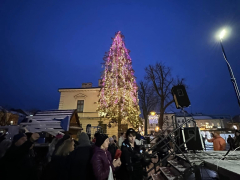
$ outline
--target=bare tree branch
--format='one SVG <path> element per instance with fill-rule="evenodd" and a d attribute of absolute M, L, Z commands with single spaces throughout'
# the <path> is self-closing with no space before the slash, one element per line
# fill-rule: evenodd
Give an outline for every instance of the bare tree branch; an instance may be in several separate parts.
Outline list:
<path fill-rule="evenodd" d="M 145 74 L 145 79 L 149 81 L 150 81 L 151 85 L 159 99 L 158 101 L 159 111 L 160 111 L 159 124 L 160 128 L 162 128 L 163 122 L 163 116 L 166 109 L 168 107 L 174 102 L 173 98 L 171 94 L 171 90 L 172 86 L 179 84 L 183 84 L 185 79 L 177 77 L 176 78 L 172 77 L 171 70 L 171 68 L 164 65 L 163 63 L 159 62 L 154 65 L 149 65 L 149 66 L 145 68 L 146 76 Z"/>
<path fill-rule="evenodd" d="M 158 102 L 158 99 L 154 89 L 151 87 L 150 87 L 148 82 L 144 82 L 142 81 L 139 83 L 138 94 L 140 106 L 141 111 L 142 111 L 143 116 L 145 120 L 145 134 L 147 134 L 147 122 L 149 113 L 153 110 L 154 110 Z"/>

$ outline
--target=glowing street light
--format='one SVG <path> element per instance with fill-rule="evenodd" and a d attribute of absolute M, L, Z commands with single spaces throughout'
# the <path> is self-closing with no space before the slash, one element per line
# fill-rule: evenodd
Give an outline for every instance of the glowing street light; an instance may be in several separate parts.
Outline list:
<path fill-rule="evenodd" d="M 153 116 L 157 113 L 155 112 L 153 112 L 153 111 L 149 113 Z"/>
<path fill-rule="evenodd" d="M 221 40 L 222 38 L 223 40 L 224 35 L 225 37 L 226 31 L 227 30 L 223 29 L 220 34 L 219 36 Z"/>
<path fill-rule="evenodd" d="M 226 55 L 222 42 L 222 40 L 226 34 L 227 33 L 225 29 L 223 29 L 219 35 L 221 48 L 222 50 L 223 56 L 227 64 L 228 69 L 230 74 L 231 80 L 231 82 L 233 83 L 234 89 L 238 100 L 239 108 L 240 106 L 240 94 L 237 83 L 236 78 L 235 78 L 231 67 L 227 59 Z"/>

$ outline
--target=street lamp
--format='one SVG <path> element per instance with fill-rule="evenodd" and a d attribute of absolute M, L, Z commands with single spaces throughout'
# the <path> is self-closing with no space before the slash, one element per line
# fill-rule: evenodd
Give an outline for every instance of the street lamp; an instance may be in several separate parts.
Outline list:
<path fill-rule="evenodd" d="M 233 84 L 234 88 L 238 101 L 238 102 L 240 108 L 240 94 L 236 80 L 236 78 L 235 78 L 231 67 L 227 59 L 226 55 L 222 42 L 223 39 L 226 34 L 226 30 L 224 28 L 219 35 L 221 48 L 222 50 L 223 56 L 227 64 L 231 79 L 231 81 Z"/>
<path fill-rule="evenodd" d="M 152 116 L 153 116 L 157 113 L 153 111 L 151 112 L 150 112 Z"/>

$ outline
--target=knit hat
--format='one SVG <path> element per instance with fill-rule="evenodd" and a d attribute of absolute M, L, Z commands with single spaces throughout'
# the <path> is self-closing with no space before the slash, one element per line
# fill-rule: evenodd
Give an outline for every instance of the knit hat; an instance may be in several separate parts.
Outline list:
<path fill-rule="evenodd" d="M 97 134 L 96 137 L 96 141 L 95 145 L 99 147 L 101 147 L 101 146 L 108 137 L 106 134 Z"/>
<path fill-rule="evenodd" d="M 14 144 L 20 139 L 22 139 L 20 138 L 27 136 L 23 133 L 18 133 L 20 134 L 16 134 L 13 138 L 12 144 L 13 143 Z"/>
<path fill-rule="evenodd" d="M 126 137 L 127 137 L 131 134 L 134 136 L 136 136 L 136 132 L 133 128 L 129 128 L 126 133 Z"/>
<path fill-rule="evenodd" d="M 90 143 L 89 136 L 84 132 L 82 132 L 79 136 L 79 141 L 78 139 L 79 145 L 77 146 L 81 147 L 88 146 L 92 145 Z"/>

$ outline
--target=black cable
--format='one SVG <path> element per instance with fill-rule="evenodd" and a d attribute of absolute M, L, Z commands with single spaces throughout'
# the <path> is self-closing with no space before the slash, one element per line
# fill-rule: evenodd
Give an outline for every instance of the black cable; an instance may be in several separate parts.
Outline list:
<path fill-rule="evenodd" d="M 231 150 L 231 145 L 229 149 L 222 159 L 223 160 L 224 160 Z"/>

